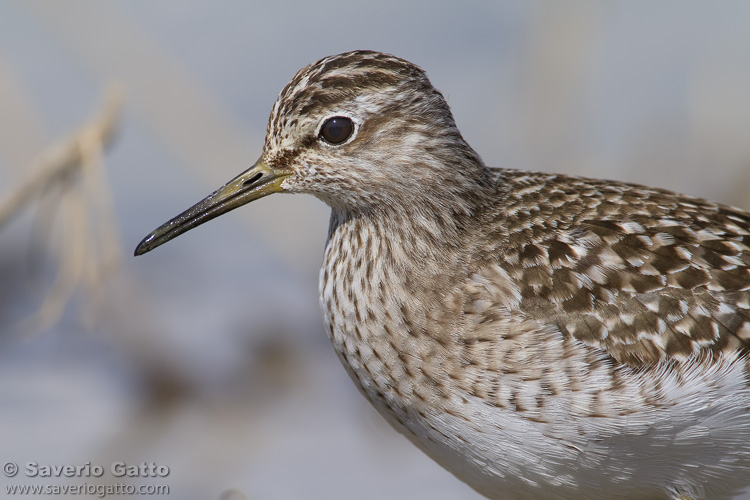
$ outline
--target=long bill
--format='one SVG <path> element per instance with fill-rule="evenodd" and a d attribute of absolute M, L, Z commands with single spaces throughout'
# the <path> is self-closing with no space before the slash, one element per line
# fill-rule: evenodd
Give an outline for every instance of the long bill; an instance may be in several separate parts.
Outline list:
<path fill-rule="evenodd" d="M 146 253 L 187 231 L 192 229 L 214 218 L 250 202 L 274 193 L 284 191 L 280 184 L 290 174 L 286 172 L 276 172 L 263 162 L 261 158 L 249 169 L 239 175 L 198 203 L 153 231 L 140 242 L 134 251 L 136 256 Z"/>

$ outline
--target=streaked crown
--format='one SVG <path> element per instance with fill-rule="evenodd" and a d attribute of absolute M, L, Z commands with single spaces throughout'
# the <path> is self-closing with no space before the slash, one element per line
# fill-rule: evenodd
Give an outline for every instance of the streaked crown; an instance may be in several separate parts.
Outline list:
<path fill-rule="evenodd" d="M 412 63 L 390 55 L 369 51 L 355 51 L 325 58 L 300 70 L 280 94 L 273 107 L 268 124 L 263 159 L 274 169 L 295 172 L 283 183 L 286 191 L 312 193 L 334 207 L 370 206 L 374 204 L 411 203 L 426 189 L 432 192 L 458 190 L 464 192 L 481 177 L 482 161 L 461 136 L 443 95 L 433 87 L 424 71 Z"/>

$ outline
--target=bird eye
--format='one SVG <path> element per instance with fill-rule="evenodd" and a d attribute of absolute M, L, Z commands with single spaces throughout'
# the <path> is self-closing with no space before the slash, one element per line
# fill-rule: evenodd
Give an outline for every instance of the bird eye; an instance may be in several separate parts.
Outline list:
<path fill-rule="evenodd" d="M 340 144 L 346 141 L 352 134 L 354 130 L 354 124 L 350 118 L 339 116 L 338 116 L 327 119 L 320 129 L 320 137 L 327 142 L 331 144 Z"/>

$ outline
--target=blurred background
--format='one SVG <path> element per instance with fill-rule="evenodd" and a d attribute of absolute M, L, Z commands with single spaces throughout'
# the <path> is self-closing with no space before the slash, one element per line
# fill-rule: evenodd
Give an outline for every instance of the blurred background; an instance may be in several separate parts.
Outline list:
<path fill-rule="evenodd" d="M 154 462 L 171 468 L 168 478 L 125 480 L 131 484 L 169 484 L 172 499 L 251 499 L 479 499 L 478 495 L 440 468 L 389 427 L 360 396 L 329 347 L 318 308 L 317 279 L 327 228 L 328 209 L 312 197 L 268 197 L 189 233 L 150 254 L 134 259 L 131 252 L 143 236 L 251 165 L 261 152 L 268 113 L 279 91 L 299 68 L 327 55 L 364 47 L 392 53 L 422 66 L 449 101 L 462 133 L 489 165 L 617 179 L 668 188 L 750 209 L 750 2 L 624 1 L 367 2 L 129 1 L 29 0 L 0 2 L 0 461 L 65 465 Z M 81 478 L 49 480 L 23 478 L 23 473 L 4 484 L 81 483 Z"/>

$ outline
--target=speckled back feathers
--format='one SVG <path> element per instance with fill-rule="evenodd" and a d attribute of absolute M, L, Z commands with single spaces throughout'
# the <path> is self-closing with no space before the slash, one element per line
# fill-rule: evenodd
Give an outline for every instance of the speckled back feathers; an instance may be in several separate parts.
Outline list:
<path fill-rule="evenodd" d="M 665 358 L 683 359 L 696 353 L 747 352 L 750 345 L 750 215 L 737 209 L 667 191 L 615 182 L 498 170 L 499 193 L 488 227 L 496 228 L 487 242 L 497 248 L 483 248 L 481 252 L 491 252 L 519 286 L 522 298 L 520 309 L 531 316 L 543 318 L 559 327 L 561 331 L 585 343 L 603 349 L 619 361 L 633 366 L 652 365 Z"/>

